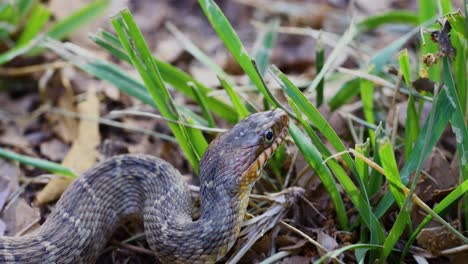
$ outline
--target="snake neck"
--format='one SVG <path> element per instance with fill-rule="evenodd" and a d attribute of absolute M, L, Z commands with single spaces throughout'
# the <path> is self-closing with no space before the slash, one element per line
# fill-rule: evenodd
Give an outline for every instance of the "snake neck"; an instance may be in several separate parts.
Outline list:
<path fill-rule="evenodd" d="M 155 250 L 162 260 L 173 263 L 173 262 L 190 263 L 194 262 L 213 263 L 217 261 L 225 255 L 233 245 L 239 232 L 248 200 L 248 193 L 244 192 L 240 195 L 233 194 L 230 189 L 226 187 L 225 179 L 232 179 L 235 175 L 218 175 L 231 170 L 217 166 L 207 166 L 206 162 L 202 162 L 200 178 L 201 178 L 200 194 L 201 200 L 201 214 L 199 220 L 193 221 L 190 214 L 192 206 L 191 202 L 184 204 L 185 209 L 176 208 L 180 205 L 177 195 L 181 191 L 163 190 L 168 194 L 163 194 L 152 191 L 145 192 L 155 195 L 145 200 L 154 202 L 156 208 L 163 202 L 172 210 L 152 210 L 144 215 L 149 217 L 144 222 L 151 224 L 145 227 L 146 233 L 154 231 L 154 235 L 147 239 L 150 246 Z M 158 221 L 150 221 L 150 219 L 163 219 Z M 154 183 L 147 186 L 156 186 Z M 220 165 L 224 163 L 216 163 Z"/>

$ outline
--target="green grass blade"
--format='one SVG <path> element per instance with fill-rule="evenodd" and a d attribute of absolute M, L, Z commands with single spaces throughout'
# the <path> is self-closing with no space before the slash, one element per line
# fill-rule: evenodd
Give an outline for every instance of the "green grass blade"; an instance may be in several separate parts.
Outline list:
<path fill-rule="evenodd" d="M 270 59 L 269 57 L 272 50 L 275 44 L 277 33 L 278 28 L 280 24 L 279 19 L 273 19 L 268 25 L 268 27 L 260 33 L 255 45 L 254 46 L 254 50 L 253 52 L 256 63 L 257 61 L 257 66 L 261 75 L 264 76 L 267 70 L 270 63 Z"/>
<path fill-rule="evenodd" d="M 452 6 L 450 1 L 437 1 L 439 2 L 442 13 L 444 15 L 452 11 Z"/>
<path fill-rule="evenodd" d="M 417 169 L 419 162 L 427 159 L 448 123 L 452 116 L 455 110 L 448 95 L 447 94 L 445 89 L 442 89 L 438 95 L 438 97 L 432 108 L 431 113 L 434 117 L 433 124 L 429 124 L 429 119 L 427 120 L 418 137 L 409 157 L 400 172 L 400 176 L 403 184 L 408 184 L 410 175 Z M 386 194 L 375 210 L 376 215 L 380 217 L 384 214 L 393 203 L 393 198 L 390 194 Z"/>
<path fill-rule="evenodd" d="M 443 57 L 443 81 L 447 90 L 447 94 L 451 100 L 450 101 L 455 110 L 450 121 L 456 140 L 458 157 L 460 166 L 460 174 L 463 179 L 466 180 L 468 179 L 468 168 L 467 164 L 468 154 L 468 129 L 466 124 L 465 117 L 455 86 L 454 80 L 452 76 L 451 69 L 451 65 L 448 57 Z M 465 199 L 464 207 L 465 217 L 465 224 L 468 224 L 468 203 Z"/>
<path fill-rule="evenodd" d="M 229 122 L 233 123 L 237 121 L 238 119 L 233 108 L 224 102 L 216 98 L 207 95 L 212 90 L 199 82 L 183 71 L 165 62 L 153 57 L 160 72 L 164 79 L 164 81 L 172 86 L 180 92 L 193 99 L 195 99 L 192 89 L 188 85 L 189 82 L 195 83 L 201 92 L 205 94 L 207 100 L 207 104 L 211 111 Z M 130 63 L 131 62 L 116 36 L 111 33 L 104 31 L 100 31 L 97 35 L 93 35 L 92 38 L 97 44 L 109 51 L 114 55 Z M 142 90 L 147 94 L 146 87 L 141 86 Z"/>
<path fill-rule="evenodd" d="M 345 48 L 352 40 L 357 33 L 356 27 L 353 21 L 349 27 L 346 31 L 338 41 L 335 47 L 328 57 L 321 70 L 315 77 L 311 84 L 306 88 L 305 93 L 311 92 L 317 88 L 320 82 L 324 79 L 325 75 L 331 68 L 337 58 L 342 55 Z"/>
<path fill-rule="evenodd" d="M 18 45 L 11 49 L 1 54 L 0 55 L 0 65 L 4 64 L 8 62 L 16 57 L 24 54 L 28 52 L 34 48 L 39 42 L 42 38 L 43 36 L 40 35 L 38 36 L 28 42 L 21 45 Z"/>
<path fill-rule="evenodd" d="M 292 137 L 310 167 L 316 172 L 327 191 L 334 205 L 341 228 L 345 230 L 349 230 L 348 219 L 345 206 L 335 181 L 330 171 L 323 163 L 320 152 L 315 147 L 303 132 L 293 123 L 291 123 L 289 130 Z M 292 100 L 289 100 L 291 106 L 298 117 L 302 125 L 306 130 L 311 129 L 303 118 Z"/>
<path fill-rule="evenodd" d="M 467 40 L 463 39 L 458 35 L 454 34 L 451 39 L 454 47 L 456 51 L 454 62 L 454 77 L 460 103 L 461 103 L 462 113 L 467 114 L 468 93 L 467 84 L 465 73 L 467 72 L 467 67 L 466 63 L 467 57 L 467 47 L 468 49 Z"/>
<path fill-rule="evenodd" d="M 379 241 L 383 241 L 383 230 L 372 211 L 367 196 L 365 188 L 358 173 L 354 163 L 350 155 L 346 151 L 345 146 L 328 123 L 320 113 L 300 91 L 297 87 L 295 87 L 289 79 L 275 67 L 271 67 L 274 74 L 280 81 L 282 87 L 298 107 L 317 128 L 329 141 L 333 146 L 337 152 L 344 152 L 342 158 L 353 172 L 362 189 L 358 189 L 348 175 L 336 174 L 336 176 L 356 207 L 365 223 L 374 233 L 378 238 Z"/>
<path fill-rule="evenodd" d="M 245 105 L 242 102 L 242 100 L 239 95 L 235 92 L 233 88 L 227 81 L 220 77 L 218 77 L 221 84 L 226 91 L 233 104 L 235 111 L 236 109 L 237 115 L 241 118 L 243 118 L 250 114 L 249 113 L 249 112 Z"/>
<path fill-rule="evenodd" d="M 409 215 L 406 211 L 402 210 L 398 215 L 396 219 L 393 224 L 391 229 L 387 236 L 387 238 L 384 243 L 383 245 L 383 249 L 381 252 L 379 263 L 383 264 L 387 258 L 388 256 L 394 248 L 395 245 L 398 241 L 401 235 L 405 229 L 407 222 L 410 216 Z"/>
<path fill-rule="evenodd" d="M 34 8 L 31 15 L 28 20 L 18 40 L 15 45 L 23 45 L 25 44 L 37 36 L 43 28 L 43 27 L 48 21 L 51 13 L 45 6 L 41 4 L 37 4 Z"/>
<path fill-rule="evenodd" d="M 402 10 L 396 11 L 390 11 L 383 14 L 367 17 L 358 23 L 357 22 L 357 27 L 360 32 L 371 30 L 373 30 L 383 25 L 388 24 L 405 24 L 415 26 L 419 24 L 419 17 L 414 12 L 410 11 Z"/>
<path fill-rule="evenodd" d="M 184 48 L 190 54 L 195 58 L 222 78 L 231 82 L 234 83 L 225 71 L 219 66 L 207 55 L 179 30 L 176 26 L 171 23 L 166 23 L 166 27 Z"/>
<path fill-rule="evenodd" d="M 452 28 L 462 39 L 466 39 L 467 37 L 465 22 L 465 16 L 460 12 L 462 11 L 458 11 L 456 12 L 447 14 L 445 17 L 450 24 Z"/>
<path fill-rule="evenodd" d="M 419 18 L 420 24 L 437 16 L 437 9 L 438 11 L 436 0 L 419 0 Z M 429 53 L 436 54 L 438 49 L 438 45 L 429 39 L 431 38 L 429 34 L 423 34 L 425 45 L 421 44 L 421 50 L 423 55 Z M 429 78 L 433 81 L 437 82 L 440 80 L 440 76 L 441 72 L 439 64 L 435 64 L 430 67 L 423 66 L 423 68 L 428 70 Z"/>
<path fill-rule="evenodd" d="M 209 127 L 215 127 L 216 125 L 215 121 L 208 108 L 205 95 L 195 83 L 189 83 L 188 85 L 192 87 L 194 93 L 196 98 L 196 100 L 202 111 L 203 115 L 207 121 Z"/>
<path fill-rule="evenodd" d="M 447 208 L 458 201 L 458 199 L 468 191 L 468 180 L 465 181 L 448 194 L 445 198 L 436 205 L 433 210 L 435 214 L 439 214 Z M 416 238 L 425 226 L 433 219 L 433 215 L 427 215 L 411 235 L 406 244 L 401 259 L 409 252 L 410 247 L 414 242 Z"/>
<path fill-rule="evenodd" d="M 0 148 L 0 155 L 1 157 L 20 162 L 21 163 L 35 167 L 54 173 L 73 178 L 77 177 L 75 173 L 74 173 L 69 169 L 59 164 L 52 162 L 44 160 L 23 155 L 10 151 Z"/>
<path fill-rule="evenodd" d="M 400 189 L 395 186 L 395 184 L 390 184 L 389 186 L 392 194 L 396 201 L 400 209 L 400 212 L 387 237 L 384 243 L 380 258 L 380 262 L 383 263 L 394 247 L 406 227 L 412 228 L 409 212 L 403 206 L 405 202 L 405 196 L 401 193 Z M 397 163 L 395 159 L 394 152 L 388 137 L 378 140 L 379 148 L 379 156 L 386 174 L 386 176 L 392 183 L 396 183 L 400 186 L 402 185 L 398 169 Z"/>
<path fill-rule="evenodd" d="M 125 9 L 112 19 L 112 23 L 122 44 L 134 65 L 140 74 L 148 91 L 152 97 L 162 115 L 167 118 L 175 120 L 180 120 L 181 118 L 175 106 L 171 96 L 165 86 L 163 80 L 151 53 L 141 32 L 132 17 L 129 10 Z M 202 156 L 208 145 L 202 136 L 200 131 L 196 130 L 189 130 L 180 125 L 168 123 L 170 128 L 187 158 L 196 171 L 198 171 L 199 159 Z"/>
<path fill-rule="evenodd" d="M 358 169 L 359 175 L 366 186 L 366 189 L 369 190 L 369 166 L 365 162 L 360 159 L 355 160 L 357 171 Z M 357 152 L 368 158 L 370 154 L 370 143 L 368 138 L 365 143 L 359 144 L 356 145 L 355 148 Z"/>
<path fill-rule="evenodd" d="M 344 105 L 360 92 L 360 82 L 361 84 L 360 78 L 356 78 L 351 80 L 344 83 L 339 90 L 328 102 L 329 108 L 330 106 L 331 111 L 333 111 Z"/>
<path fill-rule="evenodd" d="M 351 244 L 353 245 L 348 245 L 338 249 L 331 251 L 324 255 L 318 260 L 313 263 L 315 264 L 319 264 L 323 263 L 329 259 L 333 257 L 337 257 L 341 254 L 347 251 L 355 249 L 363 249 L 361 248 L 368 249 L 379 249 L 383 247 L 379 245 L 367 244 Z"/>
<path fill-rule="evenodd" d="M 28 13 L 33 6 L 35 2 L 35 0 L 20 0 L 16 1 L 13 1 L 17 3 L 18 16 L 20 20 L 24 18 Z"/>
<path fill-rule="evenodd" d="M 81 26 L 87 23 L 96 18 L 103 13 L 108 6 L 110 2 L 109 0 L 95 0 L 82 8 L 73 13 L 65 19 L 59 21 L 53 25 L 52 25 L 47 34 L 51 37 L 57 39 L 62 39 L 66 37 Z"/>
<path fill-rule="evenodd" d="M 374 86 L 373 82 L 361 78 L 360 80 L 359 87 L 360 94 L 363 107 L 364 115 L 366 121 L 371 124 L 375 124 L 374 111 L 373 101 L 374 95 Z M 375 139 L 375 131 L 371 129 L 368 129 L 369 136 L 371 141 L 372 145 L 374 145 Z"/>
<path fill-rule="evenodd" d="M 316 74 L 318 75 L 322 70 L 324 66 L 325 56 L 325 50 L 324 50 L 321 38 L 319 38 L 318 41 L 316 51 Z M 322 78 L 318 84 L 316 89 L 317 91 L 317 107 L 319 107 L 322 105 L 324 98 L 324 78 Z"/>
<path fill-rule="evenodd" d="M 232 27 L 216 3 L 212 0 L 199 0 L 199 3 L 203 10 L 203 11 L 214 29 L 232 55 L 236 60 L 258 89 L 271 104 L 275 104 L 274 103 L 266 91 L 266 87 L 261 77 L 242 43 Z"/>
<path fill-rule="evenodd" d="M 416 106 L 414 98 L 412 94 L 413 93 L 409 93 L 409 99 L 407 105 L 406 117 L 405 126 L 405 157 L 408 158 L 411 151 L 418 136 L 420 130 L 419 123 L 419 116 L 416 110 Z M 406 86 L 410 90 L 412 86 L 411 83 L 411 71 L 409 57 L 408 52 L 406 49 L 399 53 L 398 59 L 401 71 L 403 75 Z"/>
<path fill-rule="evenodd" d="M 410 39 L 420 32 L 420 28 L 418 27 L 413 29 L 407 33 L 391 43 L 384 48 L 378 52 L 372 57 L 371 62 L 374 66 L 374 73 L 379 74 L 384 68 L 392 58 L 395 53 L 401 50 L 402 46 L 406 44 Z M 435 19 L 433 18 L 422 24 L 421 23 L 421 27 L 426 27 L 431 24 L 435 23 Z"/>

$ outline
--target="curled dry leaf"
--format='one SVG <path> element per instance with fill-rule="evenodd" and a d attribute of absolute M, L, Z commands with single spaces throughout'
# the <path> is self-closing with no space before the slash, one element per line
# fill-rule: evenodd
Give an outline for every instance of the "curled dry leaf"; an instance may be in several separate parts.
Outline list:
<path fill-rule="evenodd" d="M 90 168 L 96 163 L 98 156 L 98 147 L 100 143 L 100 136 L 98 123 L 90 120 L 82 119 L 78 126 L 78 132 L 70 150 L 65 157 L 62 164 L 78 174 L 82 173 Z M 36 204 L 41 205 L 58 199 L 59 197 L 71 182 L 72 178 L 58 178 L 50 181 L 42 191 L 38 193 L 35 200 Z M 94 89 L 89 89 L 89 90 L 86 100 L 82 102 L 78 105 L 78 111 L 82 116 L 98 118 L 99 116 L 99 101 Z"/>

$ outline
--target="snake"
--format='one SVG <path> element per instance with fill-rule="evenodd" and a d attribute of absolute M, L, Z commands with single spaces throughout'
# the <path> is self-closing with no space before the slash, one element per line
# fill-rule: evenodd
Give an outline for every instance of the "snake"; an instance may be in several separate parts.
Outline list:
<path fill-rule="evenodd" d="M 200 213 L 198 219 L 193 219 L 192 210 L 194 205 L 188 185 L 178 170 L 164 160 L 146 154 L 127 154 L 116 156 L 102 161 L 79 177 L 64 192 L 47 219 L 37 230 L 23 236 L 0 236 L 0 263 L 94 263 L 113 233 L 126 218 L 133 216 L 142 217 L 145 237 L 150 248 L 162 263 L 215 263 L 225 256 L 233 246 L 239 234 L 253 185 L 258 180 L 265 165 L 269 159 L 284 140 L 288 132 L 288 115 L 281 109 L 267 111 L 251 114 L 215 139 L 209 144 L 200 162 L 199 170 L 200 186 Z"/>

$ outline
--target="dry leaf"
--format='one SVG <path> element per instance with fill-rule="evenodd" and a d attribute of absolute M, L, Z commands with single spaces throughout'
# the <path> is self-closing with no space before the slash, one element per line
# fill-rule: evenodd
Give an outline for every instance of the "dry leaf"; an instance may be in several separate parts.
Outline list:
<path fill-rule="evenodd" d="M 428 228 L 424 228 L 416 238 L 419 245 L 433 254 L 437 255 L 440 251 L 458 246 L 463 244 L 463 241 L 445 227 L 441 226 L 440 227 Z M 460 223 L 456 222 L 451 224 L 456 227 Z"/>
<path fill-rule="evenodd" d="M 72 142 L 76 137 L 78 122 L 74 119 L 70 117 L 65 116 L 51 115 L 49 118 L 53 124 L 57 124 L 54 127 L 55 132 L 62 138 L 64 142 L 68 143 Z M 63 93 L 59 99 L 58 104 L 59 108 L 69 111 L 75 112 L 76 110 L 74 103 L 74 93 L 69 81 L 67 77 L 65 77 L 65 73 L 63 73 L 62 82 L 64 88 Z"/>
<path fill-rule="evenodd" d="M 21 172 L 19 168 L 12 163 L 7 161 L 3 159 L 0 159 L 0 191 L 1 195 L 0 202 L 0 208 L 2 208 L 2 212 L 1 217 L 3 221 L 3 229 L 2 234 L 9 234 L 7 235 L 15 234 L 16 228 L 16 214 L 17 216 L 16 207 L 17 209 L 19 199 L 11 201 L 9 205 L 5 207 L 8 203 L 7 201 L 9 195 L 17 190 L 19 186 L 18 179 Z"/>
<path fill-rule="evenodd" d="M 77 137 L 74 141 L 70 150 L 63 160 L 62 164 L 78 174 L 82 173 L 92 167 L 96 163 L 98 156 L 98 147 L 100 143 L 100 136 L 98 123 L 94 121 L 82 119 L 79 123 Z M 36 195 L 36 204 L 41 205 L 58 199 L 72 180 L 71 178 L 59 178 L 51 180 L 47 186 L 40 192 Z M 99 118 L 99 101 L 94 89 L 89 89 L 87 99 L 79 104 L 78 107 L 79 114 L 88 117 Z"/>
<path fill-rule="evenodd" d="M 319 231 L 317 235 L 317 241 L 324 247 L 329 251 L 334 251 L 339 245 L 336 240 L 324 232 L 323 231 Z"/>
<path fill-rule="evenodd" d="M 14 231 L 11 233 L 14 235 L 21 231 L 21 235 L 29 233 L 33 231 L 39 227 L 40 212 L 39 208 L 35 207 L 31 207 L 24 199 L 18 199 L 18 203 L 15 208 L 15 212 L 18 217 L 16 218 Z M 27 232 L 23 233 L 22 231 L 26 228 Z M 33 226 L 30 225 L 35 222 Z"/>
<path fill-rule="evenodd" d="M 66 154 L 69 150 L 69 146 L 57 139 L 52 139 L 52 140 L 44 142 L 40 144 L 40 150 L 41 154 L 45 156 L 48 159 L 54 161 L 61 161 Z"/>

